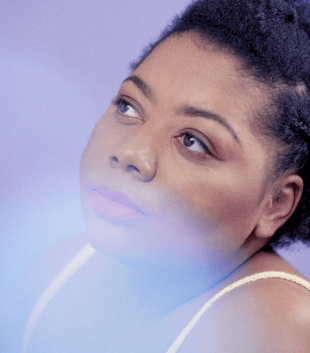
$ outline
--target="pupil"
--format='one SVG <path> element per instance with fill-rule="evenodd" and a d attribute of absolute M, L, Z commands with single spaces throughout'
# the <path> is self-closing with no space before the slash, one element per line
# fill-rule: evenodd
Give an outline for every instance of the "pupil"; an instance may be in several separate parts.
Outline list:
<path fill-rule="evenodd" d="M 123 113 L 124 113 L 128 110 L 127 105 L 125 102 L 122 102 L 119 107 L 119 108 L 122 114 Z"/>
<path fill-rule="evenodd" d="M 189 135 L 185 135 L 184 138 L 184 144 L 186 147 L 190 147 L 191 146 L 195 143 L 195 139 L 191 136 Z"/>

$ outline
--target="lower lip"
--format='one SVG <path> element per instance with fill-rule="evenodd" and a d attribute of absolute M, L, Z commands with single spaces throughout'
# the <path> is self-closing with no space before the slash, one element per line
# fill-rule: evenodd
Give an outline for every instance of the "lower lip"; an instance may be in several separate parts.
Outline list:
<path fill-rule="evenodd" d="M 144 217 L 144 215 L 138 211 L 134 209 L 114 201 L 104 196 L 96 191 L 92 191 L 91 200 L 93 209 L 100 214 L 113 220 L 118 221 L 127 221 L 137 219 Z"/>

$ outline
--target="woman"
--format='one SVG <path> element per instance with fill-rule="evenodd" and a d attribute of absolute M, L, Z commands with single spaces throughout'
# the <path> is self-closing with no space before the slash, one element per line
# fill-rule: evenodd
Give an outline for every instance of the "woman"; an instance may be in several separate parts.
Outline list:
<path fill-rule="evenodd" d="M 310 284 L 271 249 L 299 240 L 309 243 L 309 147 L 310 121 L 309 117 L 310 61 L 309 25 L 302 16 L 309 11 L 302 2 L 295 6 L 290 0 L 215 1 L 196 1 L 189 6 L 181 17 L 177 17 L 157 42 L 148 49 L 124 81 L 111 106 L 96 126 L 83 155 L 81 165 L 81 194 L 90 243 L 98 252 L 89 246 L 82 247 L 83 239 L 74 239 L 61 245 L 50 255 L 52 264 L 65 248 L 65 255 L 44 278 L 46 282 L 33 301 L 23 336 L 23 350 L 29 352 L 201 352 L 308 352 L 310 341 L 309 329 Z"/>

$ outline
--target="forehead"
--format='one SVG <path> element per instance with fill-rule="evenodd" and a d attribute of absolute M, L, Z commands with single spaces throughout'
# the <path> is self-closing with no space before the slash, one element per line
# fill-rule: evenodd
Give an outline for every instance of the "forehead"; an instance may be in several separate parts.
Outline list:
<path fill-rule="evenodd" d="M 141 64 L 135 72 L 155 90 L 157 96 L 165 101 L 169 100 L 171 104 L 178 100 L 188 104 L 205 105 L 210 109 L 221 115 L 235 116 L 244 119 L 243 123 L 248 122 L 250 118 L 255 116 L 267 102 L 267 92 L 252 78 L 247 76 L 241 69 L 241 64 L 239 59 L 232 55 L 215 49 L 210 45 L 201 42 L 192 33 L 185 33 L 180 35 L 174 35 L 166 39 L 156 47 L 153 51 Z"/>

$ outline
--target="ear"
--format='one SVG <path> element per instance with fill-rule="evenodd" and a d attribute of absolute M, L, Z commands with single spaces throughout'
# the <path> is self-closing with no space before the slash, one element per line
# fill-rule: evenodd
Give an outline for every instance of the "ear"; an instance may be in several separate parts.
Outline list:
<path fill-rule="evenodd" d="M 261 216 L 254 231 L 255 236 L 259 238 L 269 238 L 289 219 L 294 212 L 301 198 L 303 189 L 303 181 L 301 177 L 295 174 L 283 176 L 275 182 L 275 186 L 273 192 L 265 202 L 263 211 Z"/>

